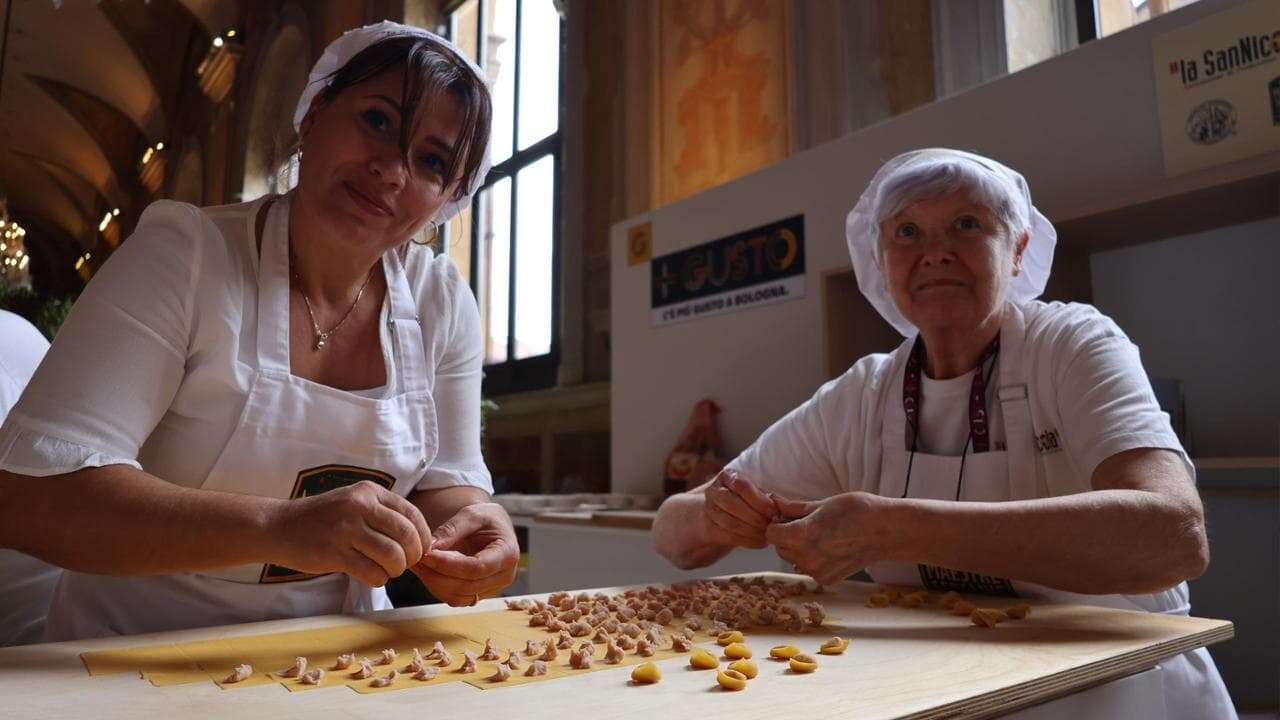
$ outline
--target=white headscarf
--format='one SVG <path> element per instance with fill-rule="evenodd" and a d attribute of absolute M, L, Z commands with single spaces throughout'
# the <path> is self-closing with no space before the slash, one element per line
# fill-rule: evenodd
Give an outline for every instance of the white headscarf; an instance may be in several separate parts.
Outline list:
<path fill-rule="evenodd" d="M 879 169 L 846 220 L 846 236 L 852 262 L 860 290 L 885 319 L 906 338 L 918 330 L 900 311 L 893 299 L 880 263 L 878 218 L 881 214 L 885 188 L 892 185 L 891 181 L 908 172 L 913 173 L 930 166 L 960 163 L 969 163 L 988 175 L 1006 196 L 1015 215 L 1029 232 L 1029 242 L 1023 254 L 1019 272 L 1010 286 L 1008 300 L 1016 304 L 1034 299 L 1043 293 L 1050 271 L 1056 242 L 1056 231 L 1048 219 L 1035 208 L 1031 201 L 1028 187 L 1022 175 L 1000 163 L 980 155 L 944 148 L 930 148 L 906 152 L 887 162 Z"/>
<path fill-rule="evenodd" d="M 431 39 L 453 52 L 484 83 L 485 76 L 481 69 L 464 54 L 461 49 L 447 40 L 424 29 L 383 20 L 379 23 L 350 30 L 329 44 L 310 72 L 307 83 L 298 102 L 293 118 L 295 130 L 301 133 L 301 124 L 317 95 L 326 87 L 331 76 L 361 51 L 380 41 L 393 37 L 408 36 Z M 441 224 L 457 215 L 469 205 L 472 197 L 483 182 L 491 166 L 488 147 L 482 148 L 481 165 L 464 197 L 446 202 L 432 219 Z"/>

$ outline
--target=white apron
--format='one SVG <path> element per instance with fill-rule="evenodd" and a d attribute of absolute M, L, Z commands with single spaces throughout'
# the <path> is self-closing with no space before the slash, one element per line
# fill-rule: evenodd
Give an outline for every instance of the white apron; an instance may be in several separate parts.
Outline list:
<path fill-rule="evenodd" d="M 965 455 L 960 500 L 971 502 L 996 502 L 1051 497 L 1038 457 L 1024 355 L 1025 321 L 1021 310 L 1012 306 L 1001 331 L 996 393 L 1003 417 L 1007 449 Z M 1058 602 L 1187 615 L 1190 609 L 1185 582 L 1169 592 L 1143 596 L 1077 594 L 1030 583 L 922 565 L 902 563 L 878 563 L 866 569 L 877 583 L 923 587 L 932 590 L 1047 599 Z M 906 444 L 906 419 L 901 402 L 905 365 L 914 337 L 895 353 L 891 374 L 892 382 L 885 395 L 881 436 L 883 451 L 878 494 L 887 497 L 903 497 L 908 468 L 911 463 L 909 497 L 955 501 L 962 458 L 916 452 L 913 460 Z M 1167 710 L 1154 716 L 1170 720 L 1233 719 L 1237 716 L 1224 685 L 1205 647 L 1161 662 L 1165 698 L 1152 698 L 1148 704 L 1154 712 L 1163 706 Z"/>
<path fill-rule="evenodd" d="M 436 455 L 438 435 L 429 368 L 416 307 L 399 254 L 390 250 L 382 259 L 388 289 L 381 320 L 383 352 L 388 374 L 386 397 L 374 400 L 290 375 L 289 330 L 288 197 L 282 198 L 270 207 L 260 251 L 257 332 L 258 366 L 238 425 L 201 487 L 205 489 L 296 500 L 367 479 L 407 497 Z M 56 590 L 46 630 L 45 641 L 131 634 L 341 612 L 364 612 L 391 607 L 385 593 L 340 573 L 314 577 L 281 566 L 254 564 L 195 573 L 142 577 L 113 577 L 67 572 Z"/>

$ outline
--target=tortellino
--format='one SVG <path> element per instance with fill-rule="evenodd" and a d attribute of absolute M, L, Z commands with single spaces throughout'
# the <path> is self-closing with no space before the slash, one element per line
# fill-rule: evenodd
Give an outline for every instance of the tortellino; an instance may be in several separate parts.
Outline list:
<path fill-rule="evenodd" d="M 307 659 L 304 657 L 296 657 L 294 665 L 277 673 L 278 676 L 286 678 L 295 678 L 299 677 L 306 672 L 307 664 Z"/>
<path fill-rule="evenodd" d="M 247 664 L 241 664 L 236 666 L 233 670 L 222 682 L 225 684 L 231 684 L 241 682 L 249 678 L 253 672 L 252 666 Z"/>

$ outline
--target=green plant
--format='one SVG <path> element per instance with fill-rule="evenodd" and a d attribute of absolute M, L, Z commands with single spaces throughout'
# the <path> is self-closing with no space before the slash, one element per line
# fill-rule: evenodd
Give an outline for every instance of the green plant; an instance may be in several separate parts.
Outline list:
<path fill-rule="evenodd" d="M 492 400 L 486 398 L 482 398 L 481 403 L 481 424 L 482 432 L 489 416 L 495 411 L 499 409 L 499 405 Z"/>
<path fill-rule="evenodd" d="M 52 297 L 47 300 L 38 311 L 35 324 L 40 331 L 51 341 L 52 341 L 58 330 L 65 321 L 74 304 L 75 299 L 70 297 Z"/>
<path fill-rule="evenodd" d="M 33 323 L 51 342 L 75 302 L 75 297 L 44 297 L 29 288 L 11 286 L 0 282 L 0 308 L 14 313 Z"/>

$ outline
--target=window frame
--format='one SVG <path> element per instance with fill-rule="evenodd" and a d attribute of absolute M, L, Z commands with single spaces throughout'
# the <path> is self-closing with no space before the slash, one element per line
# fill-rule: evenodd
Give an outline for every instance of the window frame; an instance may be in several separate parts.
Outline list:
<path fill-rule="evenodd" d="M 1078 45 L 1083 45 L 1087 42 L 1098 39 L 1098 22 L 1097 18 L 1098 12 L 1096 0 L 1075 0 L 1075 5 Z"/>
<path fill-rule="evenodd" d="M 1005 23 L 1008 3 L 1020 0 L 975 0 L 969 3 L 951 3 L 933 2 L 932 7 L 932 25 L 934 49 L 935 99 L 940 100 L 986 82 L 1024 69 L 1010 71 Z M 1053 0 L 1053 12 L 1057 21 L 1056 57 L 1098 37 L 1097 0 Z"/>
<path fill-rule="evenodd" d="M 505 362 L 483 364 L 482 394 L 489 396 L 547 388 L 556 385 L 561 349 L 561 276 L 563 180 L 562 134 L 564 118 L 566 23 L 562 16 L 559 21 L 559 48 L 557 125 L 554 132 L 525 149 L 519 150 L 521 57 L 523 8 L 526 0 L 513 0 L 516 4 L 513 90 L 512 155 L 492 167 L 473 198 L 471 217 L 469 284 L 478 300 L 486 278 L 481 278 L 481 215 L 479 211 L 479 196 L 500 181 L 509 178 L 511 187 L 507 309 L 508 324 Z M 520 200 L 518 172 L 549 156 L 552 160 L 553 182 L 551 284 L 551 341 L 548 353 L 515 360 L 515 332 L 517 276 L 517 220 Z M 487 44 L 484 38 L 486 15 L 486 0 L 476 0 L 477 64 L 487 72 Z M 445 7 L 446 31 L 452 40 L 455 14 L 467 1 L 460 0 Z M 484 342 L 487 349 L 487 332 Z"/>

